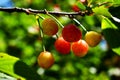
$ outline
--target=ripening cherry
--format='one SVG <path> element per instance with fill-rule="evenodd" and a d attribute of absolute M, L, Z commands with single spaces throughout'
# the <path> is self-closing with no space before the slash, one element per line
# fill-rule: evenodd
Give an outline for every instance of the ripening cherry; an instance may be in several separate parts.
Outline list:
<path fill-rule="evenodd" d="M 52 54 L 53 53 L 51 53 L 47 51 L 43 51 L 45 52 L 41 52 L 38 57 L 38 62 L 39 66 L 45 69 L 47 69 L 51 67 L 54 63 L 54 58 Z"/>
<path fill-rule="evenodd" d="M 66 26 L 65 26 L 62 31 L 62 35 L 65 40 L 69 42 L 75 42 L 81 39 L 82 35 L 82 33 L 79 28 L 75 25 L 74 24 L 70 24 Z"/>
<path fill-rule="evenodd" d="M 89 46 L 94 47 L 98 45 L 102 39 L 102 35 L 94 31 L 90 31 L 86 33 L 85 36 L 85 40 L 88 44 Z"/>
<path fill-rule="evenodd" d="M 74 54 L 75 55 L 79 57 L 82 57 L 86 55 L 88 51 L 89 47 L 87 43 L 83 40 L 78 40 L 80 41 L 74 42 L 72 43 L 71 48 L 71 49 Z"/>
<path fill-rule="evenodd" d="M 58 31 L 58 24 L 55 22 L 56 21 L 51 18 L 47 18 L 43 20 L 42 25 L 43 33 L 49 36 L 51 36 L 55 35 Z"/>
<path fill-rule="evenodd" d="M 59 37 L 55 42 L 54 47 L 55 45 L 56 50 L 61 54 L 69 54 L 70 52 L 70 43 L 64 40 L 63 37 Z"/>

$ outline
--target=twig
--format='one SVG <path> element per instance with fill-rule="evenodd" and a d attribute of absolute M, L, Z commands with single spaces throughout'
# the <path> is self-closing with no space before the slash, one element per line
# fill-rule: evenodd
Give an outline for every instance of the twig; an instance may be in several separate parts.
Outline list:
<path fill-rule="evenodd" d="M 7 8 L 0 7 L 0 11 L 8 12 L 11 13 L 16 12 L 20 12 L 28 14 L 35 14 L 39 13 L 46 14 L 46 11 L 45 10 L 37 10 L 29 8 L 28 9 L 26 8 L 21 8 L 17 7 Z M 85 16 L 83 15 L 90 13 L 88 11 L 84 11 L 74 12 L 59 12 L 51 11 L 47 11 L 49 14 L 60 15 L 76 15 Z"/>
<path fill-rule="evenodd" d="M 86 32 L 88 31 L 86 29 L 77 19 L 73 18 L 74 21 L 81 26 L 82 29 Z"/>
<path fill-rule="evenodd" d="M 40 24 L 39 17 L 40 16 L 36 15 L 36 19 L 39 27 L 39 29 L 40 27 L 39 34 L 42 40 L 42 45 L 43 51 L 46 51 L 44 43 L 44 37 L 43 30 Z"/>

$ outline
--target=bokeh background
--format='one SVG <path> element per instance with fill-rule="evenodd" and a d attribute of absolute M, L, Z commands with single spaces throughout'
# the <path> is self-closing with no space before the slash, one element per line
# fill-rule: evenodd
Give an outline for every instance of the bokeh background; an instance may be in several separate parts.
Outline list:
<path fill-rule="evenodd" d="M 39 36 L 38 26 L 34 15 L 28 15 L 24 13 L 14 13 L 0 12 L 0 52 L 5 52 L 16 57 L 18 57 L 24 62 L 32 68 L 40 75 L 43 80 L 120 80 L 120 57 L 109 48 L 109 46 L 103 36 L 103 40 L 100 43 L 100 44 L 93 48 L 90 47 L 88 53 L 85 57 L 81 58 L 75 56 L 72 52 L 68 55 L 62 55 L 57 52 L 54 47 L 55 38 L 53 37 L 45 36 L 44 40 L 45 46 L 47 51 L 49 51 L 54 55 L 55 61 L 54 65 L 49 69 L 46 70 L 38 66 L 37 61 L 37 57 L 42 50 L 42 42 Z M 0 7 L 11 7 L 30 8 L 39 10 L 43 10 L 46 9 L 49 11 L 62 11 L 69 12 L 73 11 L 71 6 L 78 0 L 1 0 L 0 3 Z M 101 23 L 99 17 L 95 15 L 91 15 L 93 16 L 83 16 L 85 17 L 78 16 L 76 17 L 85 27 L 88 31 L 93 30 L 99 32 L 101 32 Z M 71 23 L 72 23 L 76 24 L 72 21 L 66 16 L 54 16 L 64 25 Z M 83 40 L 85 32 L 81 28 L 83 35 Z M 47 17 L 44 15 L 43 15 L 43 16 Z"/>

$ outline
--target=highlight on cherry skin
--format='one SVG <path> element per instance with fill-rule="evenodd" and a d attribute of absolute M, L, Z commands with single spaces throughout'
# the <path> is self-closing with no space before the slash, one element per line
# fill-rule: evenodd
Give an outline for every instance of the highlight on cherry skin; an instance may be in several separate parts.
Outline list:
<path fill-rule="evenodd" d="M 38 65 L 43 68 L 46 69 L 50 68 L 54 63 L 54 58 L 52 54 L 53 53 L 51 53 L 47 51 L 44 51 L 40 53 L 37 60 L 38 60 Z"/>
<path fill-rule="evenodd" d="M 55 22 L 56 21 L 51 18 L 45 18 L 42 22 L 41 26 L 42 24 L 43 33 L 49 36 L 51 36 L 55 35 L 58 31 L 58 24 Z"/>
<path fill-rule="evenodd" d="M 80 40 L 76 42 L 73 42 L 71 45 L 71 49 L 75 56 L 82 57 L 84 57 L 88 52 L 89 47 L 87 43 L 86 44 L 85 40 Z"/>
<path fill-rule="evenodd" d="M 102 39 L 102 35 L 101 34 L 94 31 L 88 31 L 85 35 L 85 40 L 88 44 L 90 47 L 94 47 L 98 45 Z"/>
<path fill-rule="evenodd" d="M 71 47 L 69 42 L 66 41 L 62 38 L 64 37 L 59 37 L 55 42 L 55 44 L 54 45 L 56 50 L 61 54 L 69 54 L 70 52 L 70 47 Z"/>
<path fill-rule="evenodd" d="M 69 24 L 65 26 L 62 31 L 62 35 L 65 40 L 69 42 L 74 42 L 79 41 L 82 37 L 82 33 L 78 27 L 76 25 L 72 24 Z"/>

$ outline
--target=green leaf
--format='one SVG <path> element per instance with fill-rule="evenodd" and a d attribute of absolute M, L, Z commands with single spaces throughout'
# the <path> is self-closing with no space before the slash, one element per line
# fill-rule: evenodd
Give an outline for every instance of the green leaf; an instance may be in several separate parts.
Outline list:
<path fill-rule="evenodd" d="M 120 55 L 120 47 L 116 48 L 113 48 L 112 50 Z"/>
<path fill-rule="evenodd" d="M 17 80 L 17 79 L 8 75 L 4 73 L 0 72 L 0 80 Z"/>
<path fill-rule="evenodd" d="M 116 25 L 111 22 L 108 18 L 104 17 L 103 17 L 102 21 L 102 25 L 101 25 L 103 33 L 104 36 L 108 43 L 110 47 L 111 48 L 113 48 L 111 49 L 115 52 L 119 55 L 120 55 L 120 31 Z"/>
<path fill-rule="evenodd" d="M 106 1 L 109 5 L 110 7 L 110 5 L 116 7 L 116 6 L 120 6 L 120 0 L 88 0 L 88 4 L 93 4 L 91 5 L 95 6 L 99 4 L 106 3 Z"/>
<path fill-rule="evenodd" d="M 20 61 L 20 59 L 13 56 L 11 56 L 5 53 L 0 53 L 0 71 L 1 71 L 14 77 L 18 79 L 25 80 L 40 80 L 41 79 L 39 75 L 30 68 L 29 69 L 29 65 L 28 67 L 24 62 Z"/>
<path fill-rule="evenodd" d="M 8 74 L 17 78 L 20 78 L 22 80 L 26 80 L 24 78 L 14 73 L 14 67 L 15 63 L 20 59 L 12 56 L 7 55 L 9 54 L 4 53 L 0 53 L 0 71 L 1 71 Z"/>
<path fill-rule="evenodd" d="M 115 6 L 120 6 L 120 0 L 113 0 L 113 6 L 114 6 L 117 7 Z"/>
<path fill-rule="evenodd" d="M 86 10 L 85 4 L 84 6 L 79 0 L 77 3 L 77 6 L 82 10 Z"/>
<path fill-rule="evenodd" d="M 112 0 L 88 0 L 88 4 L 96 5 L 97 3 L 97 5 L 100 4 L 107 2 L 113 3 L 112 2 L 114 1 Z"/>
<path fill-rule="evenodd" d="M 111 15 L 108 10 L 108 8 L 103 7 L 105 6 L 99 6 L 101 7 L 96 7 L 92 9 L 95 14 L 99 15 L 103 15 L 109 17 L 111 17 Z"/>

